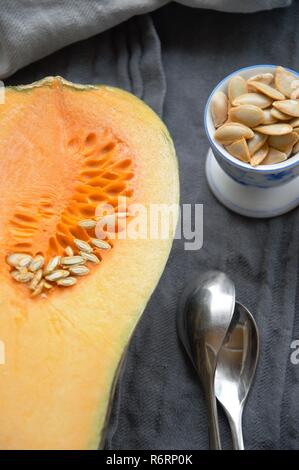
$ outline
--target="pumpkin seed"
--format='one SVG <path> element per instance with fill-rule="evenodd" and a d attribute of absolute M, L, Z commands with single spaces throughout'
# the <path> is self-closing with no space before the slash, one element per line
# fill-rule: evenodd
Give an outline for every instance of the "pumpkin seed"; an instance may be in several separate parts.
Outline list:
<path fill-rule="evenodd" d="M 28 269 L 26 267 L 22 267 L 18 266 L 15 268 L 22 274 L 24 274 L 28 272 Z"/>
<path fill-rule="evenodd" d="M 255 89 L 271 98 L 275 100 L 283 100 L 286 98 L 285 97 L 281 92 L 270 86 L 264 83 L 257 81 L 251 81 L 250 83 Z"/>
<path fill-rule="evenodd" d="M 262 123 L 264 116 L 263 111 L 259 107 L 252 105 L 241 105 L 236 107 L 232 107 L 229 112 L 229 117 L 231 121 L 241 123 L 249 127 L 255 127 Z"/>
<path fill-rule="evenodd" d="M 43 272 L 42 269 L 39 269 L 36 273 L 35 271 L 34 277 L 33 277 L 29 287 L 31 290 L 35 290 L 37 286 L 40 282 L 41 281 L 43 276 Z"/>
<path fill-rule="evenodd" d="M 293 145 L 290 145 L 286 147 L 283 153 L 285 153 L 288 159 L 292 154 L 293 150 Z"/>
<path fill-rule="evenodd" d="M 38 296 L 42 292 L 44 285 L 44 281 L 41 281 L 36 287 L 33 291 L 31 295 L 33 297 Z"/>
<path fill-rule="evenodd" d="M 290 98 L 293 99 L 298 99 L 299 97 L 299 80 L 294 80 L 291 84 L 292 93 L 291 94 Z"/>
<path fill-rule="evenodd" d="M 254 130 L 267 135 L 282 135 L 290 133 L 293 129 L 292 128 L 289 124 L 281 123 L 276 123 L 278 124 L 274 124 L 256 127 Z"/>
<path fill-rule="evenodd" d="M 53 288 L 53 285 L 46 281 L 44 281 L 44 288 L 48 290 L 49 290 Z"/>
<path fill-rule="evenodd" d="M 270 146 L 268 153 L 266 157 L 263 161 L 262 164 L 265 165 L 270 165 L 274 164 L 279 163 L 286 160 L 287 159 L 287 155 L 285 153 L 281 152 L 278 150 L 271 147 Z"/>
<path fill-rule="evenodd" d="M 34 257 L 29 266 L 29 271 L 34 272 L 38 271 L 39 269 L 43 267 L 44 263 L 44 258 L 42 255 L 38 255 Z"/>
<path fill-rule="evenodd" d="M 92 239 L 91 242 L 95 247 L 103 249 L 109 249 L 111 248 L 110 244 L 102 240 L 98 239 Z"/>
<path fill-rule="evenodd" d="M 293 148 L 293 154 L 295 154 L 299 152 L 299 142 L 297 142 Z"/>
<path fill-rule="evenodd" d="M 268 85 L 269 85 L 273 82 L 274 78 L 274 75 L 271 73 L 261 73 L 263 74 L 258 74 L 249 78 L 247 81 L 247 84 L 250 85 L 252 81 L 264 83 Z"/>
<path fill-rule="evenodd" d="M 96 221 L 91 219 L 86 219 L 79 222 L 78 225 L 79 226 L 85 229 L 92 229 L 96 227 Z"/>
<path fill-rule="evenodd" d="M 71 256 L 67 257 L 63 257 L 61 260 L 61 265 L 65 265 L 67 266 L 71 265 L 80 264 L 84 263 L 84 261 L 82 257 L 80 256 Z"/>
<path fill-rule="evenodd" d="M 23 259 L 24 256 L 28 256 L 26 254 L 20 253 L 13 253 L 6 257 L 6 261 L 10 266 L 15 267 L 19 266 L 19 263 L 21 259 Z"/>
<path fill-rule="evenodd" d="M 76 265 L 78 266 L 73 266 L 69 268 L 69 272 L 72 274 L 79 276 L 83 276 L 88 274 L 90 271 L 88 267 L 83 265 Z"/>
<path fill-rule="evenodd" d="M 267 137 L 266 135 L 255 132 L 253 138 L 249 139 L 247 142 L 248 147 L 250 155 L 252 156 L 255 153 L 263 146 L 267 139 Z"/>
<path fill-rule="evenodd" d="M 229 153 L 234 156 L 240 160 L 244 162 L 249 162 L 250 160 L 250 156 L 247 144 L 245 139 L 243 138 L 239 140 L 234 142 L 228 146 L 226 148 Z"/>
<path fill-rule="evenodd" d="M 293 100 L 289 99 L 291 100 L 277 101 L 273 102 L 273 106 L 279 110 L 280 111 L 291 116 L 298 117 L 299 117 L 299 100 Z"/>
<path fill-rule="evenodd" d="M 69 271 L 65 270 L 56 270 L 45 276 L 45 279 L 49 281 L 56 281 L 60 279 L 65 278 L 69 276 Z"/>
<path fill-rule="evenodd" d="M 299 99 L 299 88 L 295 89 L 294 91 L 292 91 L 291 95 L 291 99 L 294 100 Z"/>
<path fill-rule="evenodd" d="M 21 259 L 20 257 L 19 263 L 19 267 L 28 267 L 30 264 L 32 260 L 32 256 L 28 255 L 24 255 Z"/>
<path fill-rule="evenodd" d="M 293 146 L 294 144 L 298 142 L 299 138 L 298 134 L 295 132 L 291 132 L 291 133 L 283 135 L 276 135 L 270 136 L 268 141 L 270 146 L 275 148 L 283 152 L 287 153 L 286 150 L 287 150 L 289 146 Z"/>
<path fill-rule="evenodd" d="M 87 253 L 92 253 L 93 250 L 91 246 L 86 242 L 82 240 L 78 239 L 74 239 L 74 242 L 78 249 Z"/>
<path fill-rule="evenodd" d="M 230 102 L 233 103 L 234 100 L 241 95 L 242 95 L 246 94 L 248 90 L 247 88 L 247 84 L 244 78 L 240 76 L 234 76 L 229 80 L 228 87 L 228 97 Z"/>
<path fill-rule="evenodd" d="M 273 100 L 264 94 L 251 92 L 252 93 L 247 93 L 239 96 L 232 102 L 233 106 L 246 105 L 253 105 L 258 107 L 262 109 L 269 107 L 272 103 Z"/>
<path fill-rule="evenodd" d="M 253 154 L 250 160 L 251 165 L 254 166 L 261 164 L 266 157 L 268 153 L 269 149 L 267 142 L 265 142 L 263 146 Z"/>
<path fill-rule="evenodd" d="M 292 117 L 288 115 L 284 113 L 283 113 L 277 109 L 272 107 L 270 111 L 271 114 L 275 119 L 285 121 L 289 121 L 291 118 Z"/>
<path fill-rule="evenodd" d="M 213 121 L 215 128 L 219 127 L 220 126 L 227 120 L 228 112 L 228 101 L 227 97 L 224 92 L 219 91 L 221 92 L 216 92 L 213 96 L 211 100 L 211 113 Z"/>
<path fill-rule="evenodd" d="M 84 260 L 91 262 L 95 264 L 99 264 L 100 262 L 99 258 L 94 254 L 92 253 L 88 253 L 81 251 L 80 252 L 80 257 L 81 255 Z"/>
<path fill-rule="evenodd" d="M 61 286 L 66 287 L 75 285 L 77 281 L 74 277 L 69 277 L 67 278 L 58 280 L 57 283 L 58 286 Z"/>
<path fill-rule="evenodd" d="M 53 271 L 57 268 L 60 263 L 61 259 L 61 256 L 53 256 L 55 257 L 51 258 L 46 266 L 45 270 L 45 274 L 51 273 Z"/>
<path fill-rule="evenodd" d="M 299 118 L 294 118 L 290 120 L 289 124 L 294 128 L 299 127 Z"/>
<path fill-rule="evenodd" d="M 275 79 L 275 83 L 276 87 L 281 93 L 287 97 L 290 97 L 292 92 L 291 84 L 296 78 L 292 73 L 284 69 L 284 68 L 280 66 L 276 68 Z"/>
<path fill-rule="evenodd" d="M 245 138 L 252 138 L 254 134 L 250 128 L 239 123 L 230 122 L 223 125 L 216 130 L 214 135 L 216 140 L 221 143 L 225 144 L 229 144 L 244 137 Z"/>
<path fill-rule="evenodd" d="M 74 255 L 74 251 L 73 250 L 70 246 L 67 246 L 64 251 L 66 252 L 64 253 L 68 256 L 72 256 Z"/>
<path fill-rule="evenodd" d="M 18 282 L 23 283 L 27 283 L 31 281 L 34 275 L 32 272 L 22 273 L 16 270 L 11 272 L 12 277 Z"/>
<path fill-rule="evenodd" d="M 277 119 L 272 115 L 271 110 L 270 108 L 266 109 L 265 109 L 261 112 L 263 112 L 263 119 L 262 124 L 272 124 L 277 122 Z"/>

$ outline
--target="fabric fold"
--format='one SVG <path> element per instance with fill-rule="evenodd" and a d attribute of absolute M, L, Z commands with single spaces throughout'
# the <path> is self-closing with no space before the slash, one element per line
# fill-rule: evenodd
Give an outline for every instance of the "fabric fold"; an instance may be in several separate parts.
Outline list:
<path fill-rule="evenodd" d="M 0 79 L 9 76 L 22 67 L 72 43 L 91 37 L 112 27 L 134 16 L 150 12 L 166 4 L 170 0 L 69 0 L 62 2 L 58 0 L 42 0 L 38 2 L 27 0 L 11 0 L 1 2 L 0 31 Z M 200 8 L 210 8 L 225 11 L 251 12 L 259 10 L 281 7 L 289 5 L 291 0 L 233 0 L 186 0 L 181 2 L 190 6 Z"/>

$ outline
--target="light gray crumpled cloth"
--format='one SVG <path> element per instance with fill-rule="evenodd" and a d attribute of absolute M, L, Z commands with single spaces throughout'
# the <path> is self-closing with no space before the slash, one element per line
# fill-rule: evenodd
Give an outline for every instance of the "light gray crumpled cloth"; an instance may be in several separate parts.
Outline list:
<path fill-rule="evenodd" d="M 170 0 L 67 0 L 63 2 L 56 0 L 6 0 L 1 2 L 0 11 L 0 78 L 4 78 L 10 75 L 20 68 L 74 42 L 93 36 L 114 26 L 133 16 L 152 11 L 166 4 Z M 214 9 L 230 12 L 252 12 L 291 5 L 291 0 L 181 0 L 182 4 L 196 7 Z"/>

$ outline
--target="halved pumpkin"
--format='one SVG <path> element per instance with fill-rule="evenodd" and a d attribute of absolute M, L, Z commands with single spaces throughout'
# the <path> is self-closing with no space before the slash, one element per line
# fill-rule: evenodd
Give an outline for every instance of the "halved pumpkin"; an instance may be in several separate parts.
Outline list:
<path fill-rule="evenodd" d="M 0 365 L 0 449 L 94 449 L 102 442 L 116 372 L 134 328 L 160 277 L 170 251 L 173 235 L 173 225 L 162 238 L 112 239 L 108 229 L 106 241 L 110 246 L 109 250 L 94 249 L 100 264 L 88 263 L 90 274 L 79 278 L 74 287 L 60 287 L 50 282 L 53 287 L 33 297 L 27 283 L 17 282 L 12 275 L 13 268 L 6 263 L 7 256 L 16 253 L 43 256 L 46 264 L 53 256 L 63 256 L 65 248 L 69 246 L 78 251 L 74 239 L 89 242 L 96 235 L 78 224 L 81 220 L 93 218 L 98 207 L 108 202 L 118 214 L 125 210 L 118 201 L 141 204 L 148 210 L 152 204 L 177 204 L 179 195 L 178 174 L 174 148 L 166 128 L 153 111 L 137 98 L 122 90 L 105 86 L 84 86 L 72 84 L 59 77 L 49 77 L 31 85 L 6 88 L 5 104 L 0 105 L 0 306 L 0 342 L 5 348 L 5 363 Z M 127 222 L 134 221 L 134 215 L 128 212 Z M 121 223 L 115 227 L 115 232 L 122 231 Z M 17 269 L 24 274 L 29 267 Z"/>

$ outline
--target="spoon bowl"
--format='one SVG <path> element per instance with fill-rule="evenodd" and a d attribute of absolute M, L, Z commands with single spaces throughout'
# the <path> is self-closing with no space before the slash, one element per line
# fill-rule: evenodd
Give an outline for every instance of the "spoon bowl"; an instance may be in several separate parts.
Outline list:
<path fill-rule="evenodd" d="M 259 337 L 257 325 L 251 313 L 240 303 L 236 301 L 234 314 L 226 336 L 218 355 L 215 377 L 215 393 L 218 400 L 223 407 L 228 418 L 231 429 L 234 448 L 243 451 L 244 447 L 242 432 L 242 415 L 245 402 L 255 374 L 259 353 Z"/>

